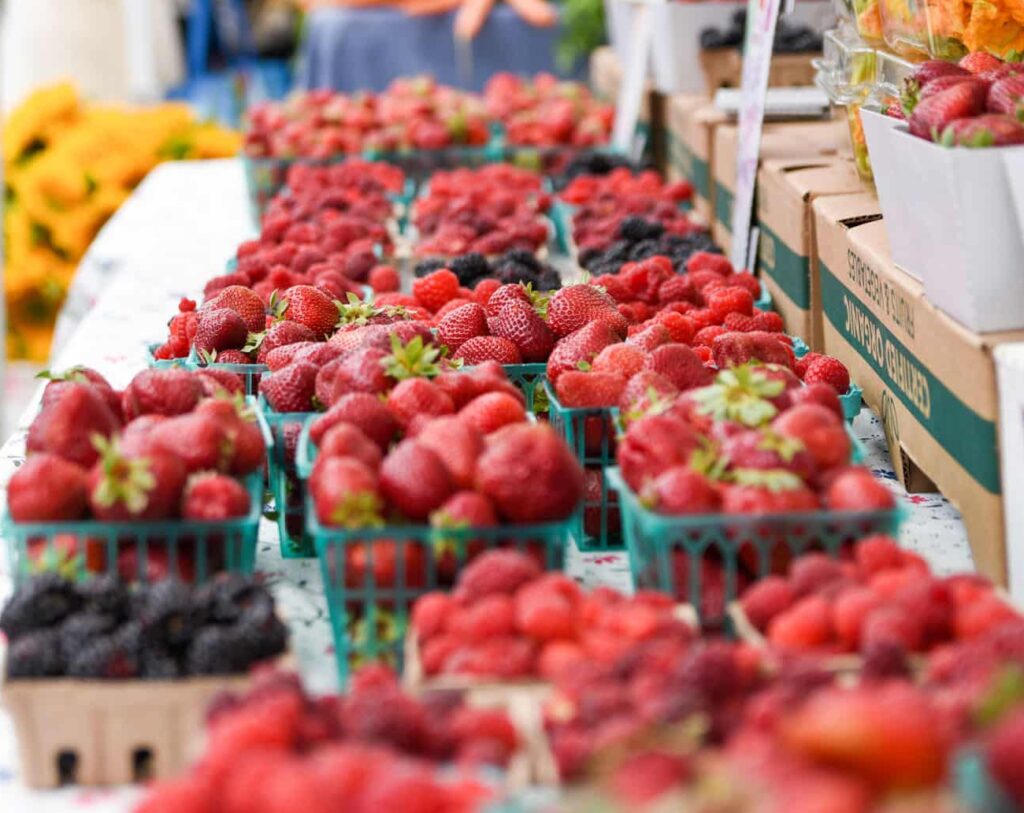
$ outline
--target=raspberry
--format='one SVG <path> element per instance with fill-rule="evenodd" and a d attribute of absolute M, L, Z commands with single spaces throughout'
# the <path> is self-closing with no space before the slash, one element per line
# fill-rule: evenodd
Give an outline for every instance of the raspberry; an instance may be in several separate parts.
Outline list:
<path fill-rule="evenodd" d="M 709 308 L 719 321 L 724 321 L 727 315 L 731 313 L 739 313 L 752 317 L 753 309 L 753 296 L 744 288 L 736 286 L 727 286 L 704 293 Z"/>
<path fill-rule="evenodd" d="M 383 265 L 378 265 L 371 270 L 368 276 L 368 283 L 375 293 L 395 292 L 399 290 L 400 286 L 400 278 L 397 270 L 391 266 Z"/>
<path fill-rule="evenodd" d="M 850 378 L 848 369 L 838 360 L 829 356 L 821 356 L 805 365 L 802 379 L 806 384 L 823 383 L 830 385 L 841 395 L 849 391 L 850 385 Z"/>
<path fill-rule="evenodd" d="M 727 285 L 743 287 L 748 290 L 755 299 L 761 297 L 761 285 L 757 278 L 747 271 L 742 271 L 730 275 L 726 280 Z"/>
<path fill-rule="evenodd" d="M 724 328 L 729 331 L 748 332 L 758 330 L 758 325 L 757 318 L 734 312 L 726 315 L 723 322 Z"/>
<path fill-rule="evenodd" d="M 515 637 L 494 638 L 476 645 L 458 649 L 450 657 L 446 665 L 446 671 L 505 679 L 521 678 L 534 673 L 535 661 L 535 645 L 528 638 Z"/>
<path fill-rule="evenodd" d="M 862 628 L 867 615 L 881 605 L 881 599 L 871 588 L 855 587 L 843 591 L 834 600 L 832 608 L 832 623 L 840 642 L 846 651 L 857 651 L 860 646 Z"/>
<path fill-rule="evenodd" d="M 864 574 L 871 576 L 888 569 L 897 568 L 903 564 L 902 552 L 896 542 L 891 537 L 880 535 L 863 538 L 854 546 L 854 557 L 857 564 Z"/>
<path fill-rule="evenodd" d="M 794 562 L 789 574 L 792 586 L 797 596 L 802 597 L 812 593 L 820 592 L 826 586 L 844 576 L 842 565 L 838 562 L 821 553 L 812 553 L 801 557 Z"/>
<path fill-rule="evenodd" d="M 789 649 L 814 649 L 828 644 L 832 635 L 828 605 L 824 598 L 814 595 L 802 599 L 771 621 L 768 628 L 768 639 L 774 645 Z"/>
<path fill-rule="evenodd" d="M 434 313 L 450 300 L 457 296 L 459 285 L 458 277 L 451 271 L 447 269 L 440 269 L 428 275 L 414 280 L 412 286 L 413 294 L 419 305 Z"/>
<path fill-rule="evenodd" d="M 519 745 L 519 737 L 515 727 L 503 710 L 475 708 L 464 705 L 457 709 L 451 722 L 451 731 L 462 746 L 483 740 L 497 744 L 507 760 Z"/>
<path fill-rule="evenodd" d="M 712 253 L 704 251 L 699 251 L 693 253 L 686 262 L 686 271 L 692 273 L 698 271 L 711 271 L 723 276 L 730 276 L 734 271 L 733 266 L 724 255 Z"/>
<path fill-rule="evenodd" d="M 693 320 L 682 314 L 671 311 L 663 311 L 655 317 L 657 322 L 665 326 L 668 331 L 673 342 L 690 345 L 696 332 Z"/>
<path fill-rule="evenodd" d="M 790 584 L 784 578 L 777 576 L 770 576 L 754 584 L 742 595 L 741 605 L 751 624 L 757 629 L 764 632 L 772 619 L 789 608 L 795 600 L 795 594 Z"/>
<path fill-rule="evenodd" d="M 694 323 L 695 329 L 699 332 L 701 329 L 719 324 L 714 314 L 710 309 L 704 308 L 692 310 L 687 314 Z"/>
<path fill-rule="evenodd" d="M 658 300 L 661 305 L 679 301 L 693 302 L 697 300 L 697 291 L 693 279 L 685 275 L 678 275 L 670 278 L 662 283 L 658 290 Z"/>
<path fill-rule="evenodd" d="M 717 337 L 729 332 L 726 328 L 716 325 L 712 325 L 698 330 L 693 339 L 694 345 L 701 345 L 709 348 L 713 345 L 714 341 Z"/>
<path fill-rule="evenodd" d="M 764 312 L 756 313 L 753 319 L 755 325 L 754 329 L 767 332 L 776 333 L 782 333 L 785 327 L 783 319 L 778 313 L 766 311 Z"/>
<path fill-rule="evenodd" d="M 703 363 L 708 364 L 713 360 L 713 352 L 710 346 L 704 345 L 699 345 L 695 344 L 693 348 L 694 350 L 701 359 Z"/>
<path fill-rule="evenodd" d="M 463 644 L 457 636 L 450 634 L 440 634 L 427 639 L 422 645 L 420 653 L 420 661 L 425 673 L 431 675 L 442 673 L 449 659 Z"/>
<path fill-rule="evenodd" d="M 413 607 L 410 620 L 413 627 L 421 639 L 428 638 L 439 634 L 446 629 L 454 609 L 454 603 L 450 596 L 444 593 L 435 592 L 425 594 L 416 601 Z"/>
<path fill-rule="evenodd" d="M 994 630 L 1007 621 L 1019 619 L 1017 612 L 993 593 L 958 609 L 955 616 L 955 631 L 958 639 L 968 639 L 976 637 Z"/>
<path fill-rule="evenodd" d="M 473 560 L 463 571 L 457 586 L 457 594 L 463 598 L 471 601 L 483 596 L 495 593 L 512 594 L 522 585 L 540 576 L 541 570 L 535 561 L 525 554 L 507 550 L 496 550 L 484 554 Z"/>

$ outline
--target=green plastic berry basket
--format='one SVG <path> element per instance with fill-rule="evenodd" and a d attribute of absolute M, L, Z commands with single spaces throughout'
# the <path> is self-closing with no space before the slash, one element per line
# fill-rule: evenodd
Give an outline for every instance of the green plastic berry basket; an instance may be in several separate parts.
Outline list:
<path fill-rule="evenodd" d="M 859 415 L 863 405 L 862 389 L 856 384 L 851 382 L 848 392 L 838 397 L 840 401 L 846 421 L 850 423 Z M 803 339 L 799 337 L 792 337 L 793 349 L 796 359 L 801 359 L 811 351 Z"/>
<path fill-rule="evenodd" d="M 561 435 L 584 468 L 591 471 L 588 477 L 598 476 L 600 480 L 599 490 L 585 489 L 584 499 L 574 519 L 573 539 L 581 551 L 623 550 L 624 544 L 619 513 L 617 492 L 610 485 L 605 473 L 607 468 L 615 465 L 615 455 L 618 412 L 617 408 L 571 408 L 561 405 L 550 383 L 545 380 L 544 384 L 549 410 L 549 422 Z"/>
<path fill-rule="evenodd" d="M 224 521 L 168 520 L 140 522 L 104 522 L 89 520 L 37 523 L 14 522 L 5 504 L 0 522 L 7 549 L 9 569 L 17 585 L 43 569 L 57 569 L 69 576 L 80 577 L 107 572 L 118 574 L 125 580 L 145 582 L 171 576 L 199 584 L 220 571 L 251 573 L 254 568 L 259 521 L 262 514 L 264 493 L 262 471 L 247 476 L 245 483 L 251 497 L 250 511 L 245 517 Z"/>
<path fill-rule="evenodd" d="M 952 769 L 952 778 L 957 797 L 968 804 L 971 810 L 982 811 L 989 813 L 1021 813 L 992 776 L 988 768 L 985 755 L 978 745 L 971 745 L 963 748 L 956 754 Z"/>
<path fill-rule="evenodd" d="M 526 400 L 526 411 L 537 413 L 546 411 L 546 406 L 538 395 L 544 392 L 543 386 L 546 369 L 546 363 L 524 363 L 522 364 L 507 364 L 503 365 L 504 372 L 508 378 L 523 394 Z"/>
<path fill-rule="evenodd" d="M 770 574 L 774 556 L 787 553 L 796 556 L 810 549 L 820 549 L 836 557 L 841 547 L 873 533 L 897 533 L 903 518 L 903 511 L 898 507 L 890 510 L 859 512 L 816 511 L 812 512 L 758 515 L 714 514 L 690 515 L 663 515 L 648 510 L 624 481 L 617 466 L 604 473 L 618 492 L 624 535 L 635 587 L 665 591 L 692 604 L 700 612 L 703 587 L 701 561 L 706 554 L 717 558 L 724 572 L 724 599 L 726 604 L 738 597 L 738 581 L 741 562 L 758 579 Z M 687 584 L 676 584 L 676 561 L 680 557 L 687 559 L 679 571 L 687 574 Z"/>
<path fill-rule="evenodd" d="M 246 395 L 255 397 L 258 393 L 259 383 L 262 375 L 267 373 L 269 369 L 266 364 L 258 363 L 219 363 L 215 361 L 210 363 L 203 363 L 194 347 L 190 351 L 187 363 L 188 369 L 199 370 L 205 369 L 218 370 L 234 373 L 243 379 Z"/>
<path fill-rule="evenodd" d="M 351 667 L 370 660 L 383 660 L 393 664 L 401 671 L 404 639 L 413 602 L 428 591 L 451 589 L 462 567 L 476 554 L 497 547 L 515 548 L 536 556 L 547 570 L 562 569 L 571 522 L 480 528 L 436 528 L 420 525 L 398 525 L 354 530 L 323 526 L 318 520 L 307 493 L 307 528 L 319 558 L 335 647 L 335 654 L 341 684 L 346 684 Z"/>

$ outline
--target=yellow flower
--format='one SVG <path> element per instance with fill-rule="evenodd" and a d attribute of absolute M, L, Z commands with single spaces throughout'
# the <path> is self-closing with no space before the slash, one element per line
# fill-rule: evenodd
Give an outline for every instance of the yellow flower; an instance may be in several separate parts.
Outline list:
<path fill-rule="evenodd" d="M 69 83 L 62 83 L 38 90 L 26 99 L 8 118 L 3 128 L 3 155 L 5 164 L 11 164 L 27 158 L 29 153 L 44 145 L 40 143 L 56 128 L 72 122 L 79 114 L 79 100 L 74 87 Z"/>

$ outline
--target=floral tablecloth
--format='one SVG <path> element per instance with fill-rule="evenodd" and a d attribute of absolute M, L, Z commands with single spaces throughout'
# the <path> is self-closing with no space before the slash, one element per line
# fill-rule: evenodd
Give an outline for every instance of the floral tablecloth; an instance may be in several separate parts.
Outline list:
<path fill-rule="evenodd" d="M 84 363 L 98 369 L 120 388 L 145 364 L 145 344 L 159 339 L 181 296 L 196 296 L 206 279 L 219 273 L 239 242 L 253 235 L 241 164 L 233 160 L 166 164 L 155 169 L 100 234 L 82 264 L 58 331 L 53 369 Z M 280 555 L 276 525 L 264 520 L 260 527 L 257 568 L 268 576 L 292 631 L 293 648 L 306 685 L 315 692 L 337 688 L 327 610 L 316 560 L 283 560 Z M 938 571 L 947 573 L 972 569 L 965 530 L 956 510 L 939 494 L 906 495 L 895 478 L 878 418 L 865 409 L 854 424 L 855 433 L 866 443 L 868 466 L 892 488 L 907 508 L 907 519 L 901 533 L 901 543 L 925 556 Z M 129 809 L 136 793 L 127 789 L 94 790 L 73 788 L 44 793 L 28 791 L 18 780 L 16 740 L 9 718 L 0 710 L 0 811 L 7 813 L 41 813 L 58 810 L 118 811 Z M 582 555 L 574 553 L 569 566 L 574 576 L 591 584 L 629 585 L 628 566 L 622 554 Z M 33 401 L 15 432 L 0 449 L 0 483 L 5 483 L 23 455 L 25 430 L 37 406 Z M 0 602 L 5 600 L 11 585 L 0 559 Z"/>

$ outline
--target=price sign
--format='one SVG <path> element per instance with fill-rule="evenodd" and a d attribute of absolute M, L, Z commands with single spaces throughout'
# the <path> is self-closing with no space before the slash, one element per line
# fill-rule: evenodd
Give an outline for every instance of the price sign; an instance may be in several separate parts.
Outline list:
<path fill-rule="evenodd" d="M 746 267 L 751 250 L 750 226 L 753 212 L 753 201 L 765 105 L 774 37 L 782 0 L 749 0 L 747 16 L 746 38 L 744 51 L 738 127 L 738 144 L 736 190 L 732 215 L 732 244 L 729 258 L 737 268 Z"/>

